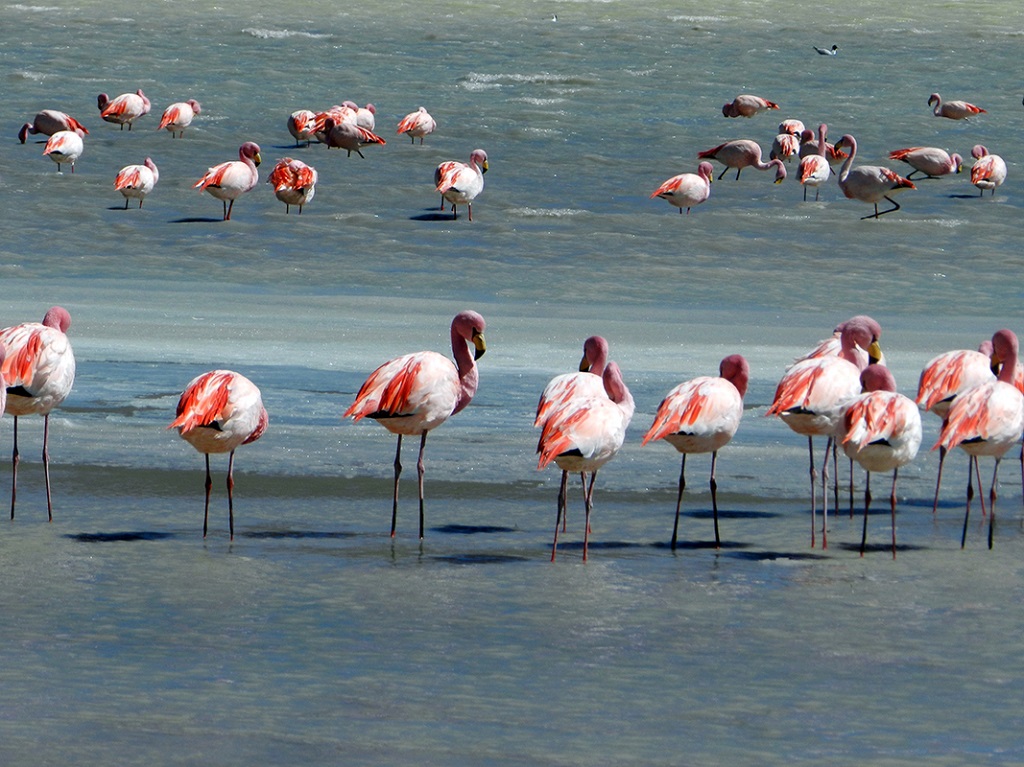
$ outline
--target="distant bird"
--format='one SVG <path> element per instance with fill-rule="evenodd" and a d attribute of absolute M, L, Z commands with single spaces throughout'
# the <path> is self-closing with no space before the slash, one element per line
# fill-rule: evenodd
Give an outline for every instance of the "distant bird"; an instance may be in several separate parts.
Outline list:
<path fill-rule="evenodd" d="M 394 468 L 394 485 L 391 536 L 395 537 L 398 503 L 398 485 L 402 467 L 400 459 L 403 436 L 421 435 L 417 466 L 419 501 L 419 538 L 424 537 L 424 452 L 427 434 L 467 406 L 477 391 L 478 377 L 476 362 L 486 351 L 484 318 L 475 311 L 463 311 L 456 315 L 451 324 L 451 344 L 455 362 L 433 351 L 423 351 L 398 357 L 378 367 L 362 385 L 353 403 L 342 416 L 358 421 L 364 417 L 372 418 L 398 437 Z"/>
<path fill-rule="evenodd" d="M 932 449 L 961 447 L 976 463 L 980 456 L 991 456 L 996 460 L 990 494 L 988 545 L 992 548 L 998 468 L 1004 454 L 1020 442 L 1024 431 L 1024 396 L 1014 383 L 1019 352 L 1018 339 L 1012 331 L 1004 329 L 993 335 L 993 362 L 1002 365 L 996 380 L 978 385 L 958 395 L 950 408 L 939 437 Z M 961 546 L 965 545 L 970 506 L 973 495 L 972 475 L 969 471 L 966 510 Z"/>
<path fill-rule="evenodd" d="M 851 134 L 845 134 L 836 145 L 836 149 L 849 148 L 850 152 L 841 169 L 838 181 L 840 188 L 848 199 L 854 199 L 873 204 L 874 214 L 861 217 L 862 220 L 869 218 L 878 218 L 883 215 L 900 209 L 900 205 L 889 196 L 904 189 L 916 189 L 915 184 L 887 167 L 864 165 L 852 168 L 857 149 L 857 142 Z M 884 199 L 888 201 L 895 207 L 879 212 L 877 203 Z"/>
<path fill-rule="evenodd" d="M 760 112 L 776 109 L 780 108 L 778 104 L 758 96 L 746 94 L 740 94 L 733 101 L 725 104 L 722 109 L 723 116 L 733 118 L 741 116 L 749 118 Z"/>
<path fill-rule="evenodd" d="M 63 164 L 70 164 L 72 173 L 74 173 L 75 165 L 84 150 L 84 143 L 82 139 L 75 131 L 58 131 L 49 138 L 44 149 L 43 156 L 49 156 L 57 165 L 59 173 Z"/>
<path fill-rule="evenodd" d="M 456 205 L 463 205 L 467 207 L 469 221 L 472 221 L 472 202 L 484 188 L 484 175 L 489 169 L 487 153 L 482 149 L 476 149 L 471 152 L 469 164 L 453 161 L 445 161 L 438 165 L 434 173 L 435 190 L 442 195 L 442 209 L 446 199 L 452 206 L 453 219 L 457 218 Z"/>
<path fill-rule="evenodd" d="M 151 108 L 151 103 L 140 88 L 134 93 L 124 93 L 111 100 L 104 92 L 97 97 L 97 102 L 101 118 L 108 122 L 120 125 L 122 131 L 126 124 L 130 131 L 134 121 L 149 113 Z"/>
<path fill-rule="evenodd" d="M 813 46 L 814 48 L 820 55 L 833 56 L 837 55 L 838 49 L 837 45 L 833 44 L 830 48 L 822 48 L 817 46 Z"/>
<path fill-rule="evenodd" d="M 17 491 L 17 471 L 20 460 L 18 446 L 18 417 L 33 414 L 42 415 L 44 420 L 42 456 L 47 502 L 48 517 L 52 522 L 52 503 L 49 473 L 48 432 L 50 412 L 61 404 L 71 391 L 75 375 L 75 358 L 66 333 L 72 323 L 68 310 L 55 305 L 47 311 L 41 323 L 25 323 L 0 330 L 0 345 L 6 349 L 6 355 L 0 370 L 6 389 L 6 412 L 14 416 L 11 499 L 11 519 L 14 519 Z"/>
<path fill-rule="evenodd" d="M 981 113 L 986 113 L 986 110 L 964 101 L 958 100 L 943 102 L 938 93 L 932 93 L 927 101 L 928 105 L 933 107 L 933 112 L 934 116 L 957 120 L 966 119 Z"/>
<path fill-rule="evenodd" d="M 180 436 L 205 456 L 206 471 L 203 537 L 207 535 L 210 494 L 212 485 L 210 470 L 210 453 L 228 453 L 227 484 L 230 540 L 234 538 L 233 495 L 233 464 L 236 447 L 256 441 L 264 434 L 269 420 L 258 387 L 243 375 L 229 370 L 213 370 L 196 377 L 186 387 L 178 401 L 175 420 L 167 427 L 177 429 Z"/>
<path fill-rule="evenodd" d="M 405 134 L 409 136 L 413 144 L 415 144 L 415 139 L 419 137 L 422 146 L 424 137 L 433 132 L 436 128 L 436 122 L 424 107 L 420 106 L 416 111 L 407 115 L 398 123 L 397 130 L 397 134 Z"/>
<path fill-rule="evenodd" d="M 297 205 L 300 215 L 304 205 L 310 202 L 314 197 L 318 175 L 316 169 L 299 160 L 286 157 L 279 160 L 271 171 L 268 181 L 273 187 L 277 198 L 286 204 L 286 213 L 290 213 L 290 206 Z"/>
<path fill-rule="evenodd" d="M 726 167 L 718 177 L 719 181 L 731 167 L 736 169 L 736 179 L 737 181 L 743 168 L 752 167 L 758 170 L 767 170 L 773 167 L 777 168 L 775 183 L 780 183 L 786 178 L 786 172 L 784 164 L 781 159 L 774 159 L 766 163 L 762 161 L 762 151 L 760 146 L 757 142 L 746 139 L 739 139 L 726 142 L 716 147 L 698 153 L 698 159 L 715 159 Z"/>
<path fill-rule="evenodd" d="M 910 181 L 916 173 L 923 173 L 930 179 L 961 172 L 963 161 L 961 156 L 956 153 L 951 155 L 941 148 L 935 147 L 911 147 L 892 151 L 889 155 L 890 159 L 905 162 L 915 169 L 905 177 Z"/>
<path fill-rule="evenodd" d="M 90 132 L 74 118 L 61 111 L 45 109 L 36 114 L 32 122 L 26 122 L 19 131 L 18 137 L 21 143 L 25 143 L 29 134 L 42 134 L 46 136 L 51 136 L 60 131 L 72 131 L 83 137 Z"/>
<path fill-rule="evenodd" d="M 870 488 L 871 473 L 893 471 L 893 478 L 890 499 L 890 508 L 892 531 L 892 557 L 896 558 L 896 488 L 898 469 L 908 464 L 916 457 L 922 438 L 922 429 L 920 413 L 914 401 L 896 391 L 896 385 L 892 373 L 884 366 L 873 364 L 862 371 L 860 378 L 863 393 L 846 406 L 837 440 L 841 443 L 845 453 L 865 469 L 864 519 L 860 554 L 865 554 L 869 511 L 872 498 Z"/>
<path fill-rule="evenodd" d="M 258 182 L 258 165 L 262 162 L 259 146 L 253 142 L 244 142 L 239 149 L 239 160 L 222 163 L 208 169 L 204 176 L 192 186 L 206 192 L 223 202 L 223 220 L 230 220 L 234 201 L 243 194 L 254 188 Z"/>
<path fill-rule="evenodd" d="M 616 362 L 608 362 L 603 373 L 604 392 L 599 395 L 573 399 L 563 408 L 555 412 L 544 422 L 537 450 L 539 456 L 538 469 L 543 469 L 553 462 L 564 472 L 590 473 L 590 479 L 585 494 L 586 515 L 584 532 L 583 561 L 587 561 L 594 486 L 598 470 L 616 455 L 622 444 L 635 407 L 633 399 L 622 378 L 621 372 Z M 562 521 L 560 516 L 556 521 L 551 560 L 555 561 L 559 528 Z M 559 512 L 566 508 L 565 496 L 566 482 L 560 487 Z"/>
<path fill-rule="evenodd" d="M 173 137 L 183 137 L 184 131 L 192 122 L 195 116 L 201 114 L 201 104 L 193 98 L 186 101 L 174 103 L 167 107 L 164 111 L 157 130 L 165 129 L 169 131 Z"/>
<path fill-rule="evenodd" d="M 749 364 L 741 355 L 735 354 L 724 358 L 720 364 L 718 377 L 703 376 L 681 383 L 670 391 L 659 406 L 652 425 L 641 441 L 644 446 L 652 440 L 663 439 L 682 454 L 675 519 L 671 542 L 672 551 L 676 550 L 681 503 L 685 486 L 685 466 L 687 454 L 712 452 L 710 480 L 716 549 L 720 547 L 716 474 L 717 452 L 733 438 L 742 417 L 744 397 L 749 379 Z"/>
<path fill-rule="evenodd" d="M 315 137 L 314 126 L 317 114 L 307 109 L 301 109 L 293 112 L 289 116 L 286 123 L 288 131 L 296 141 L 296 146 L 299 146 L 302 141 L 306 141 L 307 147 Z"/>
<path fill-rule="evenodd" d="M 660 187 L 651 194 L 650 198 L 658 197 L 665 200 L 678 208 L 680 214 L 690 212 L 690 208 L 706 201 L 709 197 L 713 174 L 713 167 L 709 161 L 699 163 L 696 173 L 685 173 L 677 175 L 663 182 Z"/>
<path fill-rule="evenodd" d="M 979 196 L 983 196 L 985 189 L 991 190 L 993 197 L 996 189 L 1006 180 L 1007 170 L 1005 162 L 999 155 L 991 154 L 984 145 L 977 144 L 972 149 L 972 155 L 976 160 L 971 169 L 971 183 L 981 190 Z"/>
<path fill-rule="evenodd" d="M 382 145 L 387 144 L 385 140 L 371 131 L 361 127 L 354 122 L 339 122 L 329 116 L 324 122 L 324 142 L 330 148 L 339 148 L 346 149 L 349 157 L 353 151 L 363 158 L 361 147 L 376 144 Z"/>
<path fill-rule="evenodd" d="M 826 155 L 827 149 L 827 125 L 822 122 L 819 127 L 818 153 L 805 156 L 800 161 L 798 178 L 803 187 L 803 200 L 807 200 L 807 187 L 815 187 L 815 201 L 819 200 L 820 186 L 827 182 L 832 172 Z"/>
<path fill-rule="evenodd" d="M 151 158 L 146 156 L 143 164 L 134 164 L 123 167 L 118 173 L 114 181 L 114 188 L 125 197 L 125 209 L 127 209 L 131 198 L 138 199 L 140 210 L 146 196 L 152 192 L 159 179 L 159 170 Z"/>

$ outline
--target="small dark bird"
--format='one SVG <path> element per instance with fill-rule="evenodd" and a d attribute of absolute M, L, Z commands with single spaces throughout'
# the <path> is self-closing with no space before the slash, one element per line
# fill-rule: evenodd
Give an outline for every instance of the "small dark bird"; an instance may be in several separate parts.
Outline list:
<path fill-rule="evenodd" d="M 831 49 L 823 48 L 816 46 L 813 47 L 818 53 L 822 55 L 835 56 L 838 50 L 838 46 L 834 44 Z"/>

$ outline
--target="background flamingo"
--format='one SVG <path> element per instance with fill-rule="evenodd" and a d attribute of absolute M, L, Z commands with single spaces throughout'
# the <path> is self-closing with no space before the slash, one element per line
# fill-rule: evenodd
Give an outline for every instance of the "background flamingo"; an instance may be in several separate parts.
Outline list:
<path fill-rule="evenodd" d="M 965 119 L 987 111 L 970 103 L 960 100 L 956 100 L 943 102 L 939 93 L 932 93 L 927 101 L 928 105 L 933 107 L 933 112 L 934 116 L 957 120 Z"/>
<path fill-rule="evenodd" d="M 146 156 L 143 164 L 134 164 L 123 167 L 118 173 L 114 181 L 114 188 L 125 197 L 125 209 L 127 209 L 131 198 L 138 199 L 140 210 L 146 196 L 151 193 L 159 179 L 159 170 L 151 158 Z"/>
<path fill-rule="evenodd" d="M 302 141 L 305 141 L 307 146 L 311 143 L 315 133 L 314 126 L 316 118 L 316 113 L 307 109 L 300 109 L 291 113 L 286 121 L 287 129 L 296 141 L 296 146 L 299 146 Z"/>
<path fill-rule="evenodd" d="M 243 194 L 254 188 L 258 182 L 257 166 L 262 162 L 259 146 L 253 142 L 244 142 L 239 149 L 239 160 L 222 163 L 208 169 L 204 176 L 192 186 L 206 192 L 223 202 L 223 220 L 230 220 L 234 201 Z"/>
<path fill-rule="evenodd" d="M 424 107 L 420 106 L 417 110 L 405 116 L 398 124 L 396 133 L 401 134 L 405 134 L 409 136 L 413 144 L 415 144 L 415 139 L 419 137 L 421 146 L 424 138 L 436 129 L 436 122 L 434 119 Z"/>
<path fill-rule="evenodd" d="M 72 173 L 74 173 L 75 165 L 84 150 L 84 143 L 82 139 L 75 131 L 58 131 L 49 138 L 44 149 L 43 155 L 48 156 L 57 164 L 58 172 L 61 172 L 63 164 L 70 164 Z"/>
<path fill-rule="evenodd" d="M 706 201 L 709 197 L 713 174 L 713 166 L 708 162 L 701 162 L 698 166 L 696 173 L 685 173 L 677 175 L 663 182 L 660 187 L 651 194 L 651 198 L 660 197 L 679 209 L 679 214 L 690 212 L 690 208 Z"/>
<path fill-rule="evenodd" d="M 873 204 L 874 213 L 860 219 L 875 218 L 900 209 L 900 205 L 889 196 L 904 189 L 917 189 L 913 183 L 890 169 L 879 166 L 864 165 L 852 168 L 857 150 L 857 142 L 851 134 L 845 134 L 836 145 L 836 149 L 849 148 L 850 152 L 841 169 L 838 181 L 840 187 L 847 199 L 854 199 Z M 892 208 L 879 212 L 878 204 L 883 198 L 893 204 Z"/>
<path fill-rule="evenodd" d="M 286 213 L 290 213 L 290 206 L 297 205 L 300 215 L 304 205 L 314 198 L 318 174 L 315 168 L 295 159 L 286 157 L 279 160 L 271 171 L 268 181 L 273 187 L 277 198 L 286 204 Z"/>
<path fill-rule="evenodd" d="M 779 105 L 761 97 L 748 94 L 740 94 L 732 102 L 728 102 L 723 106 L 722 111 L 724 116 L 733 118 L 741 116 L 750 118 L 762 111 L 766 111 L 775 109 L 779 109 Z"/>
<path fill-rule="evenodd" d="M 186 101 L 174 103 L 168 106 L 163 112 L 158 130 L 165 129 L 169 131 L 173 137 L 183 137 L 184 130 L 191 124 L 195 116 L 201 114 L 201 104 L 193 98 Z"/>
<path fill-rule="evenodd" d="M 762 151 L 760 146 L 757 142 L 746 139 L 739 139 L 726 142 L 715 147 L 698 153 L 698 159 L 715 159 L 726 167 L 718 177 L 719 181 L 731 167 L 737 169 L 736 178 L 737 181 L 743 168 L 752 167 L 758 170 L 767 170 L 775 166 L 777 170 L 775 183 L 779 183 L 785 179 L 786 175 L 784 163 L 778 159 L 774 159 L 766 163 L 762 161 Z"/>
<path fill-rule="evenodd" d="M 126 124 L 130 131 L 134 121 L 149 113 L 151 108 L 151 102 L 139 88 L 135 93 L 124 93 L 111 100 L 104 92 L 97 97 L 97 102 L 101 118 L 108 122 L 120 125 L 122 131 Z"/>
<path fill-rule="evenodd" d="M 983 196 L 985 189 L 991 190 L 993 197 L 996 189 L 1006 180 L 1007 170 L 1005 162 L 1000 156 L 990 153 L 985 146 L 979 144 L 972 147 L 972 155 L 976 160 L 971 170 L 971 182 L 981 191 L 979 196 Z"/>
<path fill-rule="evenodd" d="M 19 131 L 18 137 L 21 143 L 25 143 L 29 134 L 40 134 L 51 136 L 60 131 L 73 131 L 83 138 L 89 131 L 74 118 L 62 111 L 45 109 L 36 114 L 32 122 L 26 122 Z"/>
<path fill-rule="evenodd" d="M 815 202 L 819 199 L 820 186 L 827 182 L 832 171 L 826 155 L 827 151 L 827 125 L 823 123 L 819 125 L 819 139 L 817 143 L 817 153 L 808 155 L 801 158 L 798 178 L 803 187 L 803 198 L 806 202 L 808 186 L 815 188 Z"/>
<path fill-rule="evenodd" d="M 471 152 L 469 164 L 453 161 L 442 162 L 435 170 L 434 177 L 436 189 L 442 196 L 442 211 L 445 199 L 452 204 L 453 219 L 457 217 L 456 205 L 467 205 L 468 217 L 472 222 L 472 201 L 482 192 L 484 185 L 484 175 L 489 169 L 487 153 L 482 149 L 476 149 Z"/>
<path fill-rule="evenodd" d="M 941 148 L 935 147 L 910 147 L 890 152 L 889 159 L 902 161 L 912 166 L 914 170 L 905 177 L 909 180 L 913 178 L 914 173 L 923 173 L 930 178 L 935 178 L 954 173 L 960 173 L 962 169 L 962 157 L 956 153 L 951 155 Z"/>
<path fill-rule="evenodd" d="M 324 122 L 324 142 L 330 148 L 342 148 L 347 150 L 347 157 L 354 151 L 363 159 L 361 147 L 376 144 L 383 145 L 387 143 L 383 138 L 351 121 L 340 122 L 329 116 Z"/>

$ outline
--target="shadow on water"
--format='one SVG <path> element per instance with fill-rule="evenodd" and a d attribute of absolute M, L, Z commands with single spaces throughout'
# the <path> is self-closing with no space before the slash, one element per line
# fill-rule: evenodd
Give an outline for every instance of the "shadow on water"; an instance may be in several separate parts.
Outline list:
<path fill-rule="evenodd" d="M 87 533 L 67 534 L 66 537 L 73 540 L 90 543 L 125 542 L 142 541 L 156 541 L 174 538 L 175 534 L 163 532 L 143 531 L 126 531 L 122 532 L 98 533 Z"/>
<path fill-rule="evenodd" d="M 777 513 L 764 511 L 720 510 L 718 516 L 720 520 L 730 520 L 771 519 L 780 517 L 781 515 Z M 714 514 L 713 510 L 700 510 L 698 511 L 683 512 L 681 516 L 697 519 L 714 519 Z"/>
<path fill-rule="evenodd" d="M 882 553 L 891 555 L 892 551 L 892 546 L 891 541 L 884 543 L 868 543 L 865 547 L 865 553 Z M 897 552 L 916 551 L 928 550 L 931 547 L 902 544 L 898 543 L 896 547 Z M 860 554 L 860 543 L 843 543 L 836 546 L 846 551 L 854 552 Z"/>
<path fill-rule="evenodd" d="M 716 549 L 716 544 L 713 540 L 699 541 L 695 540 L 691 541 L 679 540 L 675 549 L 694 550 L 708 549 L 712 550 Z M 723 551 L 728 550 L 736 550 L 749 548 L 750 544 L 740 542 L 728 541 L 722 541 L 717 548 Z M 662 541 L 651 544 L 652 548 L 671 550 L 671 543 L 667 541 Z"/>
<path fill-rule="evenodd" d="M 506 533 L 512 533 L 517 532 L 515 528 L 500 526 L 478 525 L 470 525 L 450 524 L 431 528 L 430 529 L 435 532 L 444 534 L 463 535 L 483 534 Z"/>
<path fill-rule="evenodd" d="M 183 218 L 173 219 L 168 223 L 177 224 L 204 223 L 221 223 L 224 218 L 206 217 L 187 217 Z"/>
<path fill-rule="evenodd" d="M 474 565 L 505 564 L 530 561 L 528 557 L 513 555 L 483 554 L 484 553 L 476 554 L 469 553 L 467 554 L 449 555 L 432 557 L 433 560 L 449 564 L 460 565 Z"/>
<path fill-rule="evenodd" d="M 347 539 L 357 537 L 356 533 L 337 531 L 288 530 L 269 530 L 263 531 L 242 532 L 239 537 L 261 540 L 300 539 Z"/>
<path fill-rule="evenodd" d="M 760 562 L 769 561 L 814 561 L 826 559 L 828 555 L 806 552 L 802 552 L 796 553 L 792 552 L 766 551 L 756 551 L 728 552 L 727 556 L 748 561 Z"/>

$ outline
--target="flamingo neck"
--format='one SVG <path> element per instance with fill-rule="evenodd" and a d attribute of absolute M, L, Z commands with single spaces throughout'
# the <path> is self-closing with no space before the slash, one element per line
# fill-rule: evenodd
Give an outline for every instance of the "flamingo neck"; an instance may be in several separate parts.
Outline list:
<path fill-rule="evenodd" d="M 473 355 L 470 351 L 468 342 L 457 331 L 453 326 L 451 333 L 451 341 L 453 354 L 460 382 L 460 389 L 458 397 L 453 413 L 457 413 L 466 407 L 475 395 L 478 385 L 478 370 Z"/>

